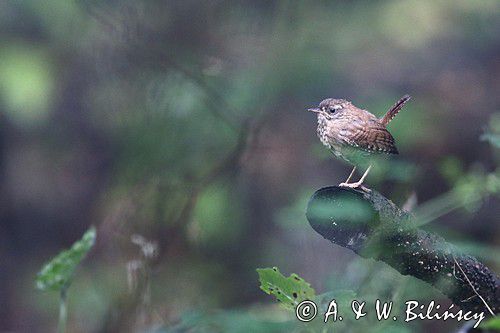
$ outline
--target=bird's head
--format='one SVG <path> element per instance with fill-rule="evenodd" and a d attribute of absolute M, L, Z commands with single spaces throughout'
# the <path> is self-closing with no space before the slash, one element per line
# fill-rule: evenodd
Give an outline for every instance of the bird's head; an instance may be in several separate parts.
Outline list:
<path fill-rule="evenodd" d="M 307 111 L 318 113 L 318 117 L 323 117 L 327 120 L 332 120 L 340 118 L 346 112 L 348 108 L 351 104 L 350 102 L 344 99 L 339 99 L 330 98 L 322 100 L 317 108 L 311 108 Z"/>

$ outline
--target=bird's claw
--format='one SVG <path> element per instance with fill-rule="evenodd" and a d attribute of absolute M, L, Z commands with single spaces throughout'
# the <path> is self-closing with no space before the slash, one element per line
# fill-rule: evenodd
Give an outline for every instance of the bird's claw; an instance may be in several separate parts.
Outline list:
<path fill-rule="evenodd" d="M 351 183 L 343 182 L 338 185 L 339 187 L 343 187 L 355 189 L 359 189 L 366 192 L 370 192 L 372 191 L 368 188 L 362 185 L 362 183 L 360 182 Z"/>
<path fill-rule="evenodd" d="M 342 183 L 341 183 L 337 186 L 342 187 L 354 188 L 358 186 L 356 183 L 350 183 L 344 182 Z"/>

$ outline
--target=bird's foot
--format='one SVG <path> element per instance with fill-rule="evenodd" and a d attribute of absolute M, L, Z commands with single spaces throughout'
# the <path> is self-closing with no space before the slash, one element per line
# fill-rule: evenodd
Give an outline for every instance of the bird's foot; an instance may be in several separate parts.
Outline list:
<path fill-rule="evenodd" d="M 359 189 L 366 192 L 370 192 L 372 191 L 368 188 L 364 186 L 363 186 L 361 181 L 356 182 L 352 183 L 344 182 L 339 184 L 338 186 L 341 187 L 345 187 L 355 189 Z"/>

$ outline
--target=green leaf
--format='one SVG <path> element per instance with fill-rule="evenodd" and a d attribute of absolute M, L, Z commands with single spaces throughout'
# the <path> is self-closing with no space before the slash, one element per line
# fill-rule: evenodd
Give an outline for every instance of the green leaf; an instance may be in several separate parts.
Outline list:
<path fill-rule="evenodd" d="M 482 323 L 481 323 L 479 327 L 484 329 L 496 331 L 500 331 L 500 317 L 492 317 L 486 321 Z"/>
<path fill-rule="evenodd" d="M 288 308 L 293 308 L 303 300 L 311 300 L 315 299 L 315 292 L 313 288 L 311 288 L 310 284 L 296 274 L 292 274 L 288 277 L 283 276 L 276 266 L 272 268 L 267 268 L 257 269 L 257 273 L 259 274 L 260 288 L 269 295 L 274 295 L 279 302 Z"/>
<path fill-rule="evenodd" d="M 37 275 L 36 282 L 36 288 L 43 291 L 51 290 L 58 291 L 68 288 L 71 283 L 72 276 L 77 266 L 93 246 L 95 242 L 96 235 L 96 231 L 94 227 L 92 227 L 83 235 L 82 239 L 74 243 L 70 249 L 61 252 L 43 267 Z"/>

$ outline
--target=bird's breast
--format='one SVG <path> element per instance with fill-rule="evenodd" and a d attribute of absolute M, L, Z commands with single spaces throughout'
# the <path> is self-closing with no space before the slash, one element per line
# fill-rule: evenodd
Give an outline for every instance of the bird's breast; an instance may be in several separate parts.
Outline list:
<path fill-rule="evenodd" d="M 323 116 L 319 115 L 318 118 L 317 135 L 323 145 L 327 146 L 328 148 L 332 148 L 329 141 L 329 135 L 328 124 L 326 120 Z"/>

